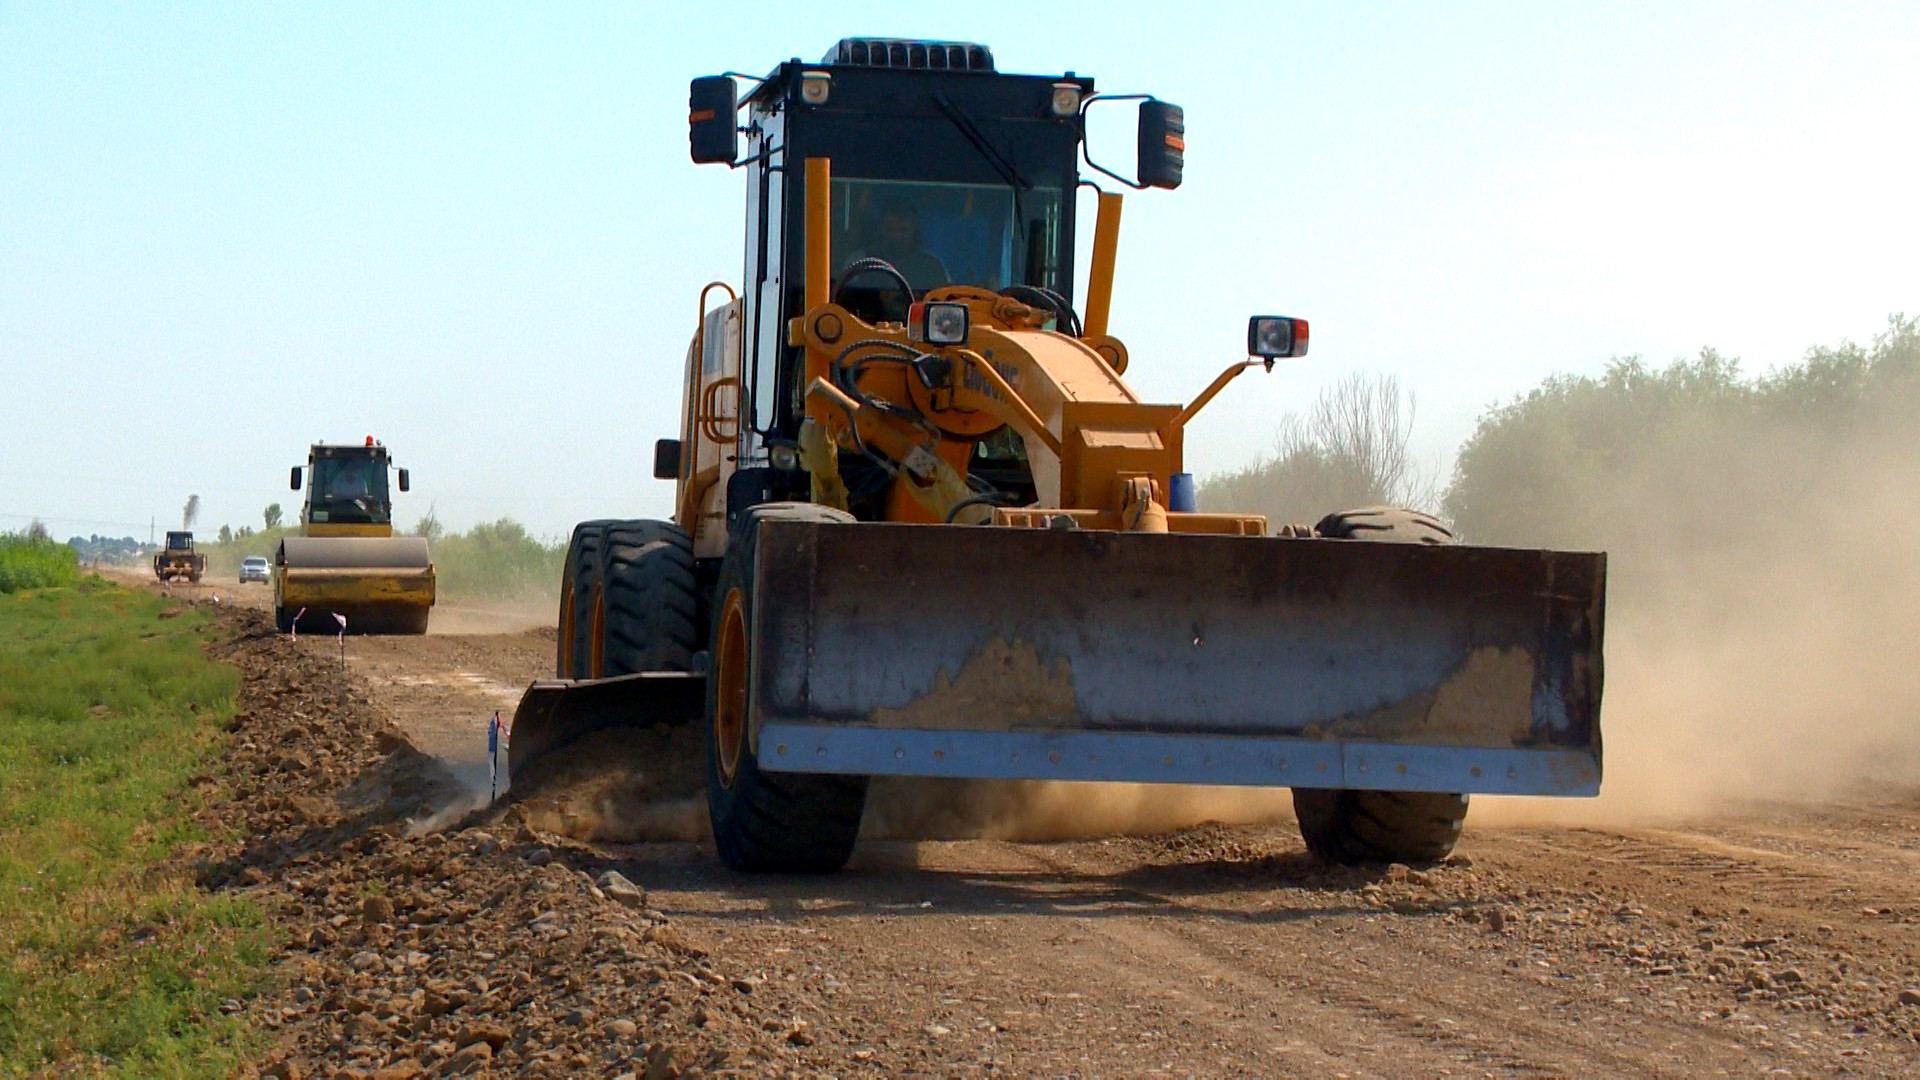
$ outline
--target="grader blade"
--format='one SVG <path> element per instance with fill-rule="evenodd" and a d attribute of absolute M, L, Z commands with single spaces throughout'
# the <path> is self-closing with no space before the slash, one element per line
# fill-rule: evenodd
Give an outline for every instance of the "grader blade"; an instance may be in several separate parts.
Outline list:
<path fill-rule="evenodd" d="M 768 522 L 761 534 L 752 634 L 751 716 L 758 762 L 771 771 L 983 778 L 1089 780 L 1518 794 L 1594 795 L 1599 787 L 1603 554 L 1346 541 L 1036 529 Z"/>
<path fill-rule="evenodd" d="M 609 728 L 650 726 L 654 724 L 683 724 L 700 719 L 704 705 L 706 679 L 698 674 L 678 672 L 650 672 L 590 680 L 538 680 L 531 684 L 517 706 L 509 732 L 508 763 L 510 781 L 539 759 L 594 732 Z"/>

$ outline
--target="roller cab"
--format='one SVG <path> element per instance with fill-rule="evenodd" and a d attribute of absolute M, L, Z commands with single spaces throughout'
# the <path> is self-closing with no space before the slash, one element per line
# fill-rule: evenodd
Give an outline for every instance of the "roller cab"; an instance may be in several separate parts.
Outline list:
<path fill-rule="evenodd" d="M 370 438 L 363 444 L 314 444 L 306 466 L 291 469 L 290 487 L 305 490 L 300 536 L 284 538 L 276 554 L 274 580 L 276 619 L 282 631 L 425 634 L 435 595 L 435 575 L 425 538 L 394 536 L 388 474 L 392 466 L 386 448 Z M 407 469 L 397 471 L 401 492 L 411 487 Z"/>

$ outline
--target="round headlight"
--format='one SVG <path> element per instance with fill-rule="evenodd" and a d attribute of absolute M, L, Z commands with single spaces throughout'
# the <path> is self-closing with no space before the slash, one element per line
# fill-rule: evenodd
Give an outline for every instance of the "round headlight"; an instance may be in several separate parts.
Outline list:
<path fill-rule="evenodd" d="M 1050 107 L 1053 115 L 1063 117 L 1075 115 L 1078 111 L 1081 103 L 1081 89 L 1078 83 L 1061 82 L 1052 84 Z"/>
<path fill-rule="evenodd" d="M 1281 317 L 1268 317 L 1256 316 L 1250 320 L 1248 331 L 1248 353 L 1252 356 L 1269 359 L 1305 356 L 1307 351 L 1308 325 L 1306 320 Z"/>
<path fill-rule="evenodd" d="M 800 78 L 800 96 L 803 102 L 811 106 L 820 106 L 826 104 L 830 96 L 831 84 L 831 74 L 823 71 L 804 71 Z"/>
<path fill-rule="evenodd" d="M 1258 348 L 1255 355 L 1284 356 L 1291 350 L 1291 326 L 1283 319 L 1265 319 L 1260 322 L 1258 330 Z"/>

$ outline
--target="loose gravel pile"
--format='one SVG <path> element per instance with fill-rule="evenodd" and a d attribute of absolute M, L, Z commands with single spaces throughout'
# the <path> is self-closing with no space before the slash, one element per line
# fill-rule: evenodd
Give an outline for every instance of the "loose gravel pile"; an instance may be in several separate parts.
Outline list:
<path fill-rule="evenodd" d="M 756 1014 L 753 980 L 728 976 L 702 946 L 649 906 L 645 889 L 589 853 L 535 830 L 515 811 L 484 828 L 426 829 L 463 795 L 448 775 L 383 722 L 374 703 L 326 657 L 296 649 L 257 612 L 230 611 L 231 638 L 212 649 L 244 675 L 230 746 L 217 765 L 195 781 L 210 791 L 209 826 L 235 837 L 197 853 L 203 886 L 252 894 L 289 930 L 272 990 L 251 1002 L 230 1002 L 274 1039 L 258 1071 L 271 1077 L 624 1076 L 771 1075 L 794 1070 L 813 1040 L 804 1023 Z"/>

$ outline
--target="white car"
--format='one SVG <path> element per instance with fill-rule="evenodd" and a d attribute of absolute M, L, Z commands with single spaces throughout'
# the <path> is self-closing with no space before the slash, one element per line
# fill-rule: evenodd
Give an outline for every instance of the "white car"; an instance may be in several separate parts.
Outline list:
<path fill-rule="evenodd" d="M 267 558 L 258 556 L 244 558 L 240 564 L 239 575 L 239 582 L 243 584 L 252 581 L 269 582 L 271 574 L 270 564 Z"/>

